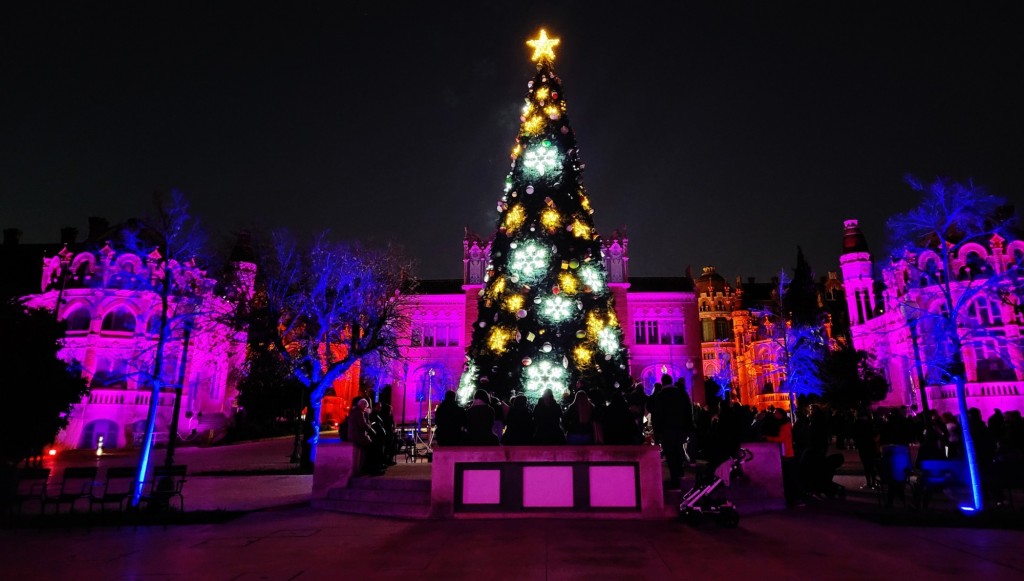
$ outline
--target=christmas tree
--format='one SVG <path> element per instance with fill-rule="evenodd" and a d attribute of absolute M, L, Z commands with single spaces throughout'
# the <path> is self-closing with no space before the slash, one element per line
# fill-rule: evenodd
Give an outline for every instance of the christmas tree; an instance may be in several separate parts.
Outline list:
<path fill-rule="evenodd" d="M 549 388 L 557 398 L 574 388 L 596 389 L 625 387 L 629 380 L 623 338 L 608 286 L 601 241 L 594 226 L 590 201 L 583 185 L 582 165 L 573 131 L 568 118 L 560 80 L 553 71 L 554 49 L 560 43 L 541 30 L 538 38 L 528 41 L 538 72 L 529 83 L 519 132 L 511 153 L 512 163 L 498 207 L 497 229 L 491 245 L 490 260 L 459 390 L 460 399 L 466 402 L 479 387 L 506 399 L 513 392 L 525 394 L 534 402 Z"/>

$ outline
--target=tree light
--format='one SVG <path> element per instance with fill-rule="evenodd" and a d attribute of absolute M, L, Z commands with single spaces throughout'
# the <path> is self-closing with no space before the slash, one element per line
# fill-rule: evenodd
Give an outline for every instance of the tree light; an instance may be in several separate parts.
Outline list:
<path fill-rule="evenodd" d="M 543 302 L 543 315 L 553 322 L 560 322 L 570 317 L 571 309 L 574 303 L 570 300 L 560 295 L 555 295 L 550 297 L 545 298 Z"/>
<path fill-rule="evenodd" d="M 615 352 L 619 349 L 619 343 L 613 328 L 607 327 L 598 331 L 598 346 L 607 354 L 611 354 Z"/>
<path fill-rule="evenodd" d="M 590 287 L 591 291 L 596 293 L 602 291 L 604 287 L 604 282 L 602 274 L 593 265 L 586 265 L 580 269 L 580 276 L 585 286 Z"/>
<path fill-rule="evenodd" d="M 506 351 L 508 342 L 513 336 L 512 331 L 506 328 L 500 327 L 493 327 L 488 340 L 488 345 L 492 351 L 501 354 Z"/>
<path fill-rule="evenodd" d="M 534 50 L 531 60 L 538 63 L 551 62 L 555 60 L 554 48 L 560 44 L 560 39 L 556 38 L 548 38 L 545 29 L 540 29 L 538 38 L 527 40 L 526 44 Z"/>
<path fill-rule="evenodd" d="M 533 115 L 523 123 L 522 127 L 525 134 L 530 135 L 535 135 L 543 128 L 544 119 L 539 115 Z"/>
<path fill-rule="evenodd" d="M 591 229 L 588 225 L 578 218 L 576 218 L 572 223 L 572 231 L 574 236 L 578 238 L 586 238 L 590 237 Z"/>
<path fill-rule="evenodd" d="M 561 217 L 558 211 L 553 208 L 546 208 L 541 214 L 541 224 L 550 231 L 553 231 L 559 227 L 561 221 Z"/>
<path fill-rule="evenodd" d="M 565 380 L 566 371 L 562 366 L 558 365 L 547 359 L 543 359 L 526 368 L 525 372 L 526 378 L 524 387 L 526 392 L 536 398 L 540 396 L 545 389 L 551 389 L 556 398 L 560 398 L 566 389 Z"/>
<path fill-rule="evenodd" d="M 564 272 L 559 277 L 559 282 L 560 290 L 564 293 L 570 295 L 576 294 L 578 291 L 578 283 L 575 276 L 568 272 Z"/>
<path fill-rule="evenodd" d="M 533 173 L 539 176 L 543 176 L 553 170 L 558 166 L 558 156 L 557 149 L 548 142 L 545 141 L 527 150 L 523 158 L 523 165 Z"/>
<path fill-rule="evenodd" d="M 504 219 L 503 224 L 508 233 L 513 233 L 522 225 L 525 220 L 525 210 L 521 204 L 515 204 L 507 212 Z"/>
<path fill-rule="evenodd" d="M 511 252 L 509 266 L 510 271 L 517 275 L 526 282 L 534 282 L 546 273 L 547 268 L 550 258 L 550 250 L 534 241 L 529 241 Z"/>
<path fill-rule="evenodd" d="M 490 293 L 494 298 L 501 294 L 505 290 L 506 286 L 506 280 L 504 276 L 497 276 L 494 280 L 490 288 Z"/>
<path fill-rule="evenodd" d="M 574 354 L 577 364 L 582 367 L 590 364 L 592 357 L 592 351 L 584 346 L 577 346 L 574 350 Z"/>
<path fill-rule="evenodd" d="M 465 404 L 470 402 L 475 391 L 475 387 L 478 371 L 477 366 L 471 360 L 467 360 L 466 367 L 460 379 L 458 391 L 458 399 Z"/>
<path fill-rule="evenodd" d="M 524 302 L 524 296 L 516 294 L 512 294 L 506 298 L 504 305 L 505 309 L 510 312 L 516 312 L 523 308 Z"/>

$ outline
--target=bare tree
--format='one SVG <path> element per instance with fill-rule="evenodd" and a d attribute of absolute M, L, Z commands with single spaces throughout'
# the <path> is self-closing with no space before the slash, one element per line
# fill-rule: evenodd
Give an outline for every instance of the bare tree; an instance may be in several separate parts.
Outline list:
<path fill-rule="evenodd" d="M 993 269 L 979 257 L 963 260 L 962 253 L 970 254 L 968 245 L 1004 239 L 1012 212 L 1003 200 L 970 183 L 962 184 L 940 178 L 927 185 L 908 177 L 909 185 L 922 196 L 918 206 L 889 220 L 888 229 L 894 244 L 893 261 L 906 267 L 903 280 L 890 281 L 897 286 L 899 307 L 911 323 L 917 325 L 925 344 L 924 359 L 933 380 L 955 385 L 965 450 L 971 482 L 973 510 L 982 509 L 981 489 L 974 445 L 968 422 L 966 392 L 967 376 L 964 361 L 964 348 L 988 342 L 1007 340 L 989 331 L 986 325 L 973 323 L 980 302 L 996 301 L 1019 292 L 1019 264 Z M 964 262 L 963 266 L 955 271 L 955 263 Z"/>
<path fill-rule="evenodd" d="M 286 360 L 295 377 L 306 387 L 308 396 L 301 464 L 304 469 L 313 470 L 319 438 L 321 402 L 328 388 L 358 361 L 369 357 L 385 363 L 400 357 L 398 338 L 408 325 L 405 294 L 414 284 L 411 262 L 394 248 L 374 248 L 331 241 L 325 232 L 301 245 L 285 234 L 275 235 L 273 263 L 269 267 L 266 278 L 267 301 L 278 317 L 277 353 Z"/>
<path fill-rule="evenodd" d="M 187 201 L 182 193 L 176 190 L 168 196 L 157 196 L 155 200 L 155 215 L 148 220 L 124 231 L 124 242 L 128 251 L 147 258 L 148 271 L 136 280 L 141 287 L 157 295 L 159 304 L 156 339 L 152 352 L 152 372 L 148 373 L 149 365 L 138 365 L 140 374 L 149 384 L 151 391 L 146 423 L 131 504 L 137 507 L 148 470 L 156 425 L 159 397 L 168 377 L 175 373 L 164 369 L 168 344 L 174 340 L 174 334 L 189 333 L 195 326 L 195 320 L 201 314 L 192 305 L 192 298 L 200 292 L 207 280 L 196 276 L 196 259 L 202 255 L 205 239 L 199 226 L 190 213 Z M 176 391 L 175 413 L 177 413 L 181 386 Z M 168 435 L 172 440 L 177 435 L 173 433 Z"/>

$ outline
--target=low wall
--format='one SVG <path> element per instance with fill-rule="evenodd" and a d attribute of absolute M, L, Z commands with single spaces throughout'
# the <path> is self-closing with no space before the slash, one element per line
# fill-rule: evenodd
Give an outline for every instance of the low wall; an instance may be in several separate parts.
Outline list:
<path fill-rule="evenodd" d="M 435 448 L 432 463 L 431 518 L 535 518 L 539 517 L 651 519 L 664 518 L 663 474 L 659 450 L 651 446 L 492 446 Z"/>
<path fill-rule="evenodd" d="M 313 478 L 312 499 L 314 500 L 326 498 L 328 491 L 333 488 L 346 488 L 354 474 L 358 465 L 358 448 L 351 443 L 343 442 L 338 438 L 321 438 L 317 448 L 317 453 Z"/>

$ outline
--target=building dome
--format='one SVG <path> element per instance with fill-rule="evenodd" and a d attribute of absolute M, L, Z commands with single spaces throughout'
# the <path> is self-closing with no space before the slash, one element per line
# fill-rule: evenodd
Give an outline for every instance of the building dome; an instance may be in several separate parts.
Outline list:
<path fill-rule="evenodd" d="M 844 221 L 844 226 L 843 247 L 842 254 L 865 252 L 869 252 L 868 246 L 865 238 L 859 227 L 859 221 L 854 219 Z"/>
<path fill-rule="evenodd" d="M 714 266 L 705 266 L 702 270 L 702 274 L 695 280 L 695 286 L 698 294 L 707 294 L 724 293 L 728 285 L 725 278 L 718 274 Z"/>

